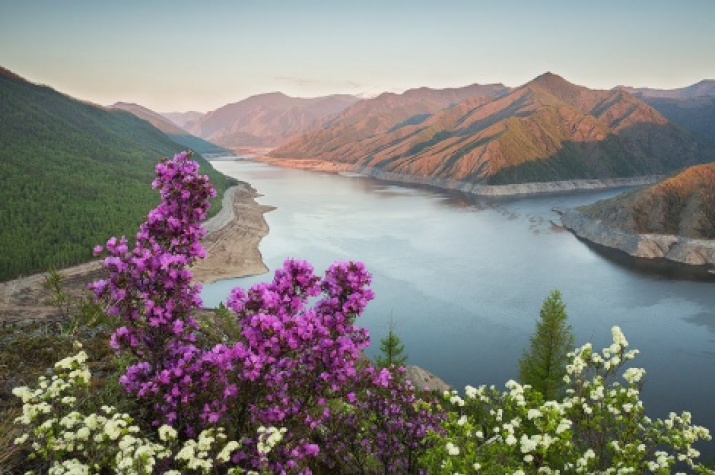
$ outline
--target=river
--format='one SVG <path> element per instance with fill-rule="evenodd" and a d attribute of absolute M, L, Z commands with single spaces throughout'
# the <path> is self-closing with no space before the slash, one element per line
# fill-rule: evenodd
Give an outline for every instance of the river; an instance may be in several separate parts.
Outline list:
<path fill-rule="evenodd" d="M 374 355 L 392 320 L 409 356 L 408 363 L 424 367 L 458 389 L 466 385 L 493 384 L 500 386 L 518 375 L 518 360 L 529 341 L 542 303 L 552 289 L 561 290 L 577 344 L 592 342 L 597 350 L 611 343 L 610 327 L 620 325 L 632 347 L 642 351 L 633 364 L 646 369 L 646 381 L 642 396 L 650 416 L 665 417 L 669 411 L 692 411 L 695 423 L 715 428 L 715 282 L 680 275 L 676 278 L 664 272 L 646 272 L 608 258 L 551 222 L 559 219 L 553 208 L 565 210 L 616 195 L 623 189 L 510 199 L 487 199 L 415 186 L 392 184 L 354 175 L 339 175 L 276 167 L 252 161 L 218 161 L 212 164 L 221 172 L 249 183 L 262 195 L 258 202 L 278 208 L 265 216 L 271 231 L 259 246 L 266 264 L 273 271 L 288 257 L 308 259 L 320 273 L 335 260 L 362 260 L 372 275 L 376 297 L 358 323 L 369 329 L 374 344 L 367 355 Z M 232 287 L 267 280 L 269 275 L 221 281 L 204 287 L 202 295 L 206 306 L 214 306 L 227 297 Z M 700 445 L 704 455 L 715 456 L 715 444 Z"/>

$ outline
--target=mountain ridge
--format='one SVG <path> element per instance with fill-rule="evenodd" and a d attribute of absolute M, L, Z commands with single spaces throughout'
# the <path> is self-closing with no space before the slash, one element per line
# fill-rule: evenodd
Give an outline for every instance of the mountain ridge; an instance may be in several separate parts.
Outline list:
<path fill-rule="evenodd" d="M 245 146 L 251 147 L 260 146 L 273 146 L 291 136 L 299 134 L 318 126 L 320 120 L 337 113 L 360 99 L 356 97 L 343 94 L 338 94 L 313 98 L 301 98 L 291 97 L 279 92 L 272 92 L 249 97 L 241 101 L 225 105 L 185 125 L 190 133 L 223 146 L 235 148 Z"/>
<path fill-rule="evenodd" d="M 398 126 L 408 113 L 396 117 L 368 112 L 361 115 L 355 109 L 365 106 L 364 101 L 348 108 L 324 128 L 295 138 L 276 148 L 270 155 L 277 159 L 310 159 L 349 165 L 356 170 L 367 167 L 393 173 L 493 185 L 578 179 L 613 178 L 666 173 L 682 166 L 707 160 L 715 154 L 713 150 L 672 124 L 654 109 L 624 90 L 594 90 L 572 84 L 554 73 L 546 73 L 519 87 L 467 99 L 436 111 L 423 111 L 420 120 Z M 412 112 L 419 109 L 419 105 L 401 95 L 401 108 Z"/>

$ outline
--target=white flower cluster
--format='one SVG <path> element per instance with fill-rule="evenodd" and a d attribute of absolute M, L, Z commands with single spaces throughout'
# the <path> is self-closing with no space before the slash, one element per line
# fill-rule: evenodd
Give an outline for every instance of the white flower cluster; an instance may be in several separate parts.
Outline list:
<path fill-rule="evenodd" d="M 41 376 L 38 381 L 39 388 L 34 390 L 26 387 L 15 388 L 12 393 L 23 401 L 23 414 L 14 421 L 25 426 L 27 431 L 14 441 L 15 445 L 29 444 L 36 454 L 52 462 L 47 474 L 81 475 L 106 471 L 122 475 L 152 474 L 160 461 L 168 461 L 182 470 L 170 470 L 166 475 L 179 475 L 187 470 L 197 473 L 210 473 L 221 464 L 229 464 L 231 456 L 240 446 L 237 441 L 228 441 L 223 428 L 204 430 L 197 438 L 180 442 L 177 431 L 166 424 L 158 429 L 158 443 L 140 435 L 141 431 L 128 414 L 117 413 L 114 407 L 102 406 L 100 413 L 83 414 L 76 409 L 78 391 L 87 388 L 91 377 L 87 364 L 87 355 L 82 351 L 55 364 L 55 374 L 49 379 Z M 265 455 L 280 442 L 287 429 L 259 428 L 259 449 Z M 230 474 L 260 475 L 257 472 L 244 472 L 240 467 L 226 470 Z"/>
<path fill-rule="evenodd" d="M 286 428 L 265 427 L 261 426 L 257 431 L 259 435 L 259 441 L 257 447 L 258 452 L 262 455 L 267 455 L 282 439 L 286 431 Z"/>
<path fill-rule="evenodd" d="M 710 440 L 709 430 L 692 424 L 690 413 L 672 414 L 665 420 L 652 420 L 645 415 L 639 391 L 646 371 L 639 368 L 629 368 L 621 372 L 623 365 L 639 353 L 635 350 L 628 350 L 628 342 L 618 326 L 612 328 L 613 343 L 598 353 L 588 343 L 570 354 L 565 381 L 568 386 L 565 397 L 558 401 L 545 401 L 532 387 L 512 381 L 507 382 L 505 392 L 496 391 L 493 387 L 466 387 L 464 401 L 453 391 L 444 394 L 454 408 L 439 453 L 448 455 L 429 472 L 439 474 L 472 473 L 484 466 L 500 467 L 501 473 L 601 473 L 610 474 L 633 473 L 669 473 L 676 462 L 685 462 L 694 468 L 699 452 L 691 446 L 699 440 Z M 617 382 L 620 373 L 625 384 Z"/>

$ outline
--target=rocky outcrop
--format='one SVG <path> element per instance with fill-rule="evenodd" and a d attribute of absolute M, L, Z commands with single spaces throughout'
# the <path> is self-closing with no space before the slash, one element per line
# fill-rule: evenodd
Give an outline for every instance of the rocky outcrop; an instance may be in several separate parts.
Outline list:
<path fill-rule="evenodd" d="M 405 379 L 410 380 L 416 389 L 427 389 L 441 393 L 452 390 L 451 386 L 446 383 L 438 377 L 426 370 L 417 366 L 411 365 L 405 367 Z"/>
<path fill-rule="evenodd" d="M 570 210 L 561 216 L 562 225 L 582 239 L 610 248 L 622 251 L 634 257 L 649 259 L 655 259 L 660 258 L 687 265 L 715 267 L 715 240 L 693 239 L 673 235 L 653 234 L 635 234 L 608 225 L 597 219 L 591 219 L 578 210 Z"/>

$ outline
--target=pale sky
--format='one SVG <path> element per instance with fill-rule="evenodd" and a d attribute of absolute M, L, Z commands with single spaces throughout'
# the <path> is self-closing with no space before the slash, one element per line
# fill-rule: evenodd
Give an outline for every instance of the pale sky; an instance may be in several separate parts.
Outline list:
<path fill-rule="evenodd" d="M 500 82 L 508 86 L 518 86 L 549 70 L 576 84 L 604 90 L 619 85 L 673 88 L 686 86 L 704 79 L 715 79 L 715 1 L 711 0 L 482 0 L 387 0 L 365 1 L 337 0 L 233 0 L 184 1 L 180 0 L 0 0 L 0 65 L 34 82 L 45 84 L 77 98 L 105 105 L 120 101 L 135 102 L 160 112 L 196 110 L 205 112 L 259 93 L 281 91 L 291 96 L 310 97 L 336 93 L 369 94 L 424 86 L 440 88 Z"/>

